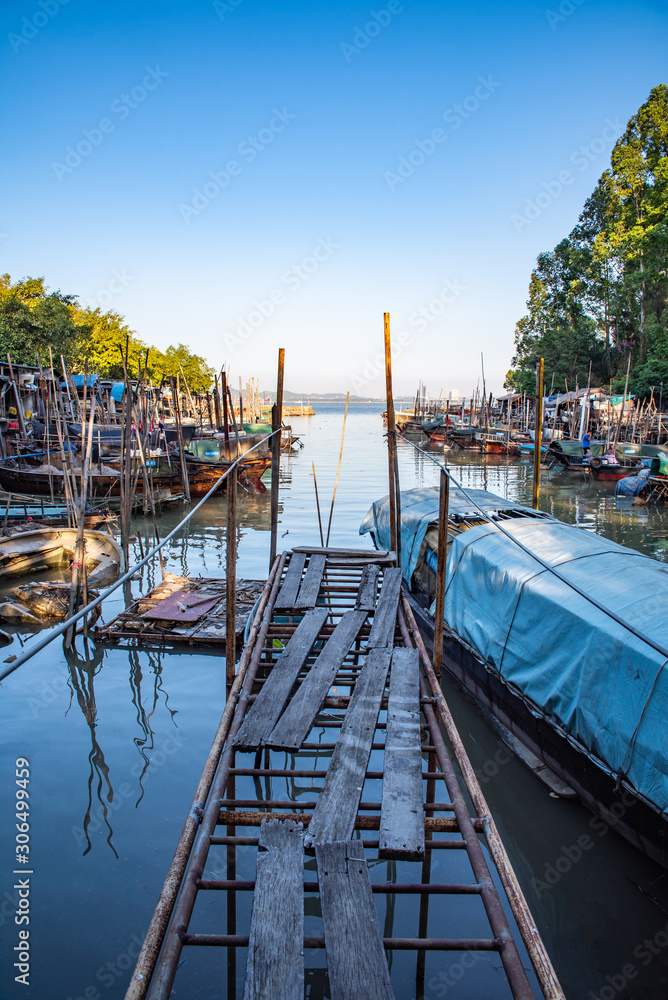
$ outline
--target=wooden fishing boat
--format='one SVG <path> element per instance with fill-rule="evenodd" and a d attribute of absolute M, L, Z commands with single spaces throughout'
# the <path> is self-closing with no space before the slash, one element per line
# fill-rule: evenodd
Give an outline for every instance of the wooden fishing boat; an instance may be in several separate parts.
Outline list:
<path fill-rule="evenodd" d="M 478 449 L 478 437 L 483 432 L 483 428 L 468 426 L 451 428 L 448 430 L 447 437 L 448 441 L 453 445 L 462 449 L 469 449 L 474 450 Z"/>
<path fill-rule="evenodd" d="M 0 536 L 0 579 L 43 570 L 62 567 L 69 569 L 73 561 L 77 535 L 77 528 L 41 529 L 8 537 Z M 123 568 L 123 554 L 118 544 L 107 532 L 84 530 L 88 582 L 93 585 L 115 580 Z"/>
<path fill-rule="evenodd" d="M 590 475 L 597 480 L 617 481 L 622 478 L 636 474 L 643 466 L 640 461 L 617 461 L 613 462 L 604 456 L 594 456 L 590 460 L 587 466 Z"/>
<path fill-rule="evenodd" d="M 0 485 L 6 492 L 18 495 L 65 497 L 64 477 L 62 471 L 54 465 L 47 471 L 40 471 L 32 467 L 15 464 L 3 463 L 0 467 Z M 190 458 L 186 455 L 191 496 L 203 496 L 232 463 L 211 462 Z M 100 473 L 95 467 L 91 467 L 87 493 L 91 499 L 106 500 L 120 497 L 122 489 L 120 470 L 114 467 L 114 463 L 108 463 Z M 171 470 L 166 460 L 150 465 L 153 489 L 180 492 L 182 481 L 179 463 L 172 459 Z M 244 459 L 239 468 L 239 484 L 261 492 L 266 489 L 260 478 L 271 464 L 270 458 L 250 458 Z M 142 496 L 144 489 L 143 476 L 139 475 L 136 484 L 136 493 Z M 225 482 L 220 489 L 225 489 Z"/>
<path fill-rule="evenodd" d="M 612 828 L 664 867 L 668 865 L 668 751 L 663 733 L 668 709 L 668 622 L 664 613 L 668 597 L 668 565 L 540 512 L 481 491 L 450 488 L 443 650 L 444 666 L 452 676 L 519 744 L 520 753 L 541 777 L 548 775 L 558 794 L 576 794 L 596 815 L 590 826 L 600 837 Z M 410 591 L 410 601 L 427 646 L 433 646 L 439 507 L 438 489 L 426 488 L 401 493 L 401 540 L 404 579 Z M 372 532 L 377 547 L 386 547 L 389 539 L 389 504 L 386 498 L 374 504 L 359 530 Z"/>

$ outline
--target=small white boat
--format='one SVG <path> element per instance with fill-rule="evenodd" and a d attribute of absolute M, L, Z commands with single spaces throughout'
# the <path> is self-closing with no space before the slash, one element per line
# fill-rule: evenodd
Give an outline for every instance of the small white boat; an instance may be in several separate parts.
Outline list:
<path fill-rule="evenodd" d="M 58 568 L 69 569 L 73 561 L 77 535 L 77 528 L 47 528 L 23 533 L 9 537 L 0 536 L 0 579 L 45 569 Z M 122 550 L 116 541 L 104 531 L 84 530 L 85 556 L 88 584 L 94 586 L 115 580 L 123 570 L 124 566 Z"/>

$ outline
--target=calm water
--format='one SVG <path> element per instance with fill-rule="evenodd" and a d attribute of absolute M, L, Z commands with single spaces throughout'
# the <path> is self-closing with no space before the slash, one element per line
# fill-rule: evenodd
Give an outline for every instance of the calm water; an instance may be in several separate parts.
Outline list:
<path fill-rule="evenodd" d="M 2 807 L 0 935 L 1 939 L 0 998 L 37 1000 L 122 999 L 141 937 L 148 924 L 224 704 L 224 659 L 216 654 L 101 651 L 65 657 L 58 640 L 2 683 L 0 691 Z M 542 784 L 515 758 L 496 766 L 497 738 L 470 703 L 447 685 L 446 693 L 528 899 L 569 999 L 665 1000 L 668 989 L 668 877 L 610 832 L 604 838 L 592 833 L 590 813 L 576 803 L 552 799 Z M 305 447 L 282 461 L 279 547 L 319 542 L 311 462 L 315 469 L 326 532 L 341 434 L 343 405 L 320 403 L 315 417 L 291 420 Z M 614 486 L 582 483 L 575 476 L 543 474 L 540 505 L 555 516 L 665 560 L 668 523 L 666 510 L 615 502 Z M 387 461 L 379 405 L 351 405 L 330 537 L 331 545 L 357 545 L 359 523 L 373 500 L 385 494 Z M 31 850 L 31 986 L 15 984 L 12 964 L 18 929 L 14 924 L 13 780 L 16 758 L 30 760 Z M 182 575 L 224 576 L 225 501 L 212 500 L 169 547 L 167 569 Z M 527 504 L 531 495 L 531 463 L 492 458 L 483 461 L 463 453 L 447 457 L 465 486 L 482 487 Z M 269 494 L 239 499 L 239 577 L 262 578 L 268 571 Z M 400 441 L 401 488 L 438 483 L 438 468 Z M 451 986 L 432 988 L 431 1000 L 446 996 L 468 1000 L 497 997 L 471 975 Z M 224 976 L 203 974 L 190 991 L 178 990 L 175 997 L 224 1000 Z M 445 931 L 452 916 L 432 902 L 432 920 Z M 133 584 L 134 594 L 156 583 L 155 567 Z M 576 861 L 578 837 L 591 834 L 595 845 Z M 398 979 L 397 1000 L 409 1000 L 411 975 Z M 104 618 L 109 620 L 123 605 L 117 594 L 105 605 Z M 177 523 L 182 514 L 173 511 L 160 522 L 163 533 Z M 135 530 L 146 545 L 150 526 L 140 519 Z M 545 875 L 559 873 L 554 885 L 546 887 Z M 428 964 L 427 983 L 441 958 Z"/>

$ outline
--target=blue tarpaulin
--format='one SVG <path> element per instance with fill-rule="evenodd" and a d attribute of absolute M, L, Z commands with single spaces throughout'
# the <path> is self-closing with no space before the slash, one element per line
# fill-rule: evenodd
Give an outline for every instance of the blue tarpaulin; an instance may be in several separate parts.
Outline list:
<path fill-rule="evenodd" d="M 112 387 L 111 393 L 111 397 L 115 402 L 119 402 L 123 400 L 124 386 L 124 382 L 115 382 Z"/>
<path fill-rule="evenodd" d="M 479 524 L 453 537 L 446 571 L 445 623 L 474 648 L 490 666 L 615 773 L 620 774 L 661 811 L 668 812 L 668 657 L 602 611 L 517 545 L 514 538 L 585 593 L 664 649 L 668 646 L 668 565 L 596 535 L 546 516 L 542 519 L 503 518 L 504 535 L 495 523 Z M 407 554 L 404 576 L 410 581 L 427 528 L 438 521 L 438 489 L 402 492 L 402 552 Z M 388 499 L 374 503 L 359 531 L 373 530 L 381 547 L 389 548 Z M 486 493 L 480 505 L 490 511 L 516 506 Z M 455 490 L 455 502 L 450 505 L 451 518 L 460 503 Z M 467 491 L 478 503 L 483 491 Z"/>

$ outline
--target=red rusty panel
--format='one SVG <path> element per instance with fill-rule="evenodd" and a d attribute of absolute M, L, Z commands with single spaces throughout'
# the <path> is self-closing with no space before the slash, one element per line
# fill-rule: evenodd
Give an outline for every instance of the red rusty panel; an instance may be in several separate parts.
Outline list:
<path fill-rule="evenodd" d="M 195 591 L 177 591 L 162 600 L 141 616 L 145 618 L 184 622 L 195 622 L 211 610 L 221 599 L 222 595 L 216 595 L 209 597 Z"/>

